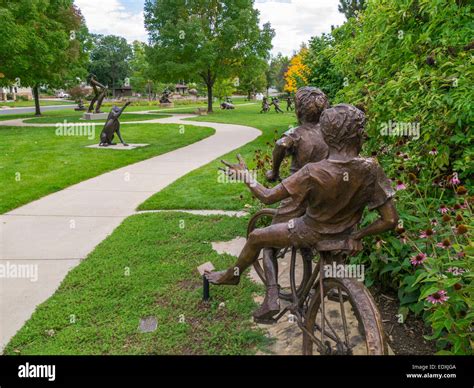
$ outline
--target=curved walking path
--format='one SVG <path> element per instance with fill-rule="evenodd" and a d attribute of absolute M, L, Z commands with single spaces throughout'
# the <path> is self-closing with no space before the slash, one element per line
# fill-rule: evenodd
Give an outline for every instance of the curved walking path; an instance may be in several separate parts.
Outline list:
<path fill-rule="evenodd" d="M 181 121 L 196 116 L 189 114 L 176 114 L 171 117 L 121 124 L 142 123 L 167 123 L 210 127 L 215 129 L 215 134 L 198 142 L 158 156 L 118 169 L 79 183 L 30 203 L 0 216 L 0 266 L 11 274 L 0 278 L 0 352 L 31 315 L 37 306 L 53 294 L 68 272 L 79 263 L 127 217 L 134 214 L 137 206 L 154 194 L 189 172 L 257 138 L 261 133 L 258 129 L 246 126 L 207 122 Z M 17 126 L 49 126 L 53 124 L 29 124 L 20 119 L 0 122 L 0 125 Z M 27 278 L 14 278 L 12 270 L 32 270 Z M 35 268 L 37 268 L 37 279 L 35 282 Z"/>

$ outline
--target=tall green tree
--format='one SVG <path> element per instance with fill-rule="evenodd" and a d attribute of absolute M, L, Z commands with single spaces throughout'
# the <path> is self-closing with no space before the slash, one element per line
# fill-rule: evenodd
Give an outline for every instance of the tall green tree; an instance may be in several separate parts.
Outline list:
<path fill-rule="evenodd" d="M 144 93 L 149 95 L 154 90 L 155 84 L 151 78 L 150 66 L 146 58 L 146 44 L 142 42 L 138 41 L 134 41 L 132 45 L 133 53 L 132 59 L 130 60 L 131 74 L 131 83 L 133 90 L 140 93 Z"/>
<path fill-rule="evenodd" d="M 93 35 L 93 48 L 90 54 L 90 61 L 89 69 L 90 73 L 95 74 L 100 82 L 112 89 L 118 86 L 122 86 L 127 78 L 131 77 L 131 69 L 130 62 L 133 56 L 132 46 L 127 42 L 125 38 L 113 35 Z"/>
<path fill-rule="evenodd" d="M 272 57 L 268 68 L 266 72 L 267 78 L 267 91 L 270 87 L 274 87 L 280 92 L 284 90 L 285 82 L 285 74 L 288 69 L 290 61 L 288 57 L 284 56 L 280 53 L 276 54 L 278 55 Z"/>
<path fill-rule="evenodd" d="M 320 36 L 312 37 L 309 42 L 308 54 L 306 55 L 304 63 L 309 68 L 308 83 L 319 88 L 332 100 L 338 91 L 343 88 L 344 78 L 342 74 L 336 68 L 332 61 L 335 54 L 335 38 L 330 34 L 323 34 Z"/>
<path fill-rule="evenodd" d="M 85 49 L 88 34 L 84 20 L 79 9 L 74 5 L 72 0 L 22 0 L 14 1 L 0 0 L 0 18 L 2 22 L 2 39 L 0 39 L 0 70 L 4 75 L 1 83 L 8 85 L 14 83 L 19 86 L 32 86 L 35 102 L 36 115 L 40 115 L 39 90 L 40 85 L 48 85 L 54 87 L 64 86 L 68 81 L 84 75 L 87 61 L 87 55 Z"/>
<path fill-rule="evenodd" d="M 250 99 L 252 94 L 257 92 L 264 91 L 267 85 L 267 79 L 266 77 L 269 66 L 267 61 L 263 59 L 257 58 L 253 58 L 245 62 L 240 72 L 240 75 L 238 79 L 239 83 L 238 89 L 242 91 L 247 94 L 248 99 Z"/>
<path fill-rule="evenodd" d="M 360 12 L 365 8 L 366 4 L 366 0 L 340 0 L 340 3 L 338 7 L 338 11 L 346 16 L 347 19 L 356 15 L 356 12 Z"/>
<path fill-rule="evenodd" d="M 232 77 L 247 59 L 254 56 L 264 58 L 268 56 L 274 34 L 269 24 L 259 27 L 259 12 L 255 9 L 253 0 L 146 0 L 145 5 L 145 23 L 152 47 L 147 52 L 149 60 L 158 77 L 168 81 L 185 78 L 191 81 L 201 79 L 207 87 L 208 101 L 208 111 L 212 113 L 213 87 L 217 79 Z"/>

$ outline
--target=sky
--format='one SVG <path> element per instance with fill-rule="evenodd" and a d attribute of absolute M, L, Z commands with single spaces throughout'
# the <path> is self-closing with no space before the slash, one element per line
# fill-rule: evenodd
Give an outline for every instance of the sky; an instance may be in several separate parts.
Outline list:
<path fill-rule="evenodd" d="M 313 36 L 330 31 L 332 25 L 341 25 L 345 19 L 344 15 L 337 11 L 339 0 L 255 0 L 255 6 L 260 12 L 260 23 L 270 22 L 276 33 L 273 43 L 274 47 L 272 51 L 274 55 L 280 52 L 285 55 L 291 56 L 300 46 L 302 42 L 306 42 Z M 131 43 L 135 40 L 147 42 L 147 33 L 144 27 L 143 6 L 145 0 L 75 0 L 76 5 L 81 9 L 90 32 L 101 34 L 109 34 L 123 36 Z"/>

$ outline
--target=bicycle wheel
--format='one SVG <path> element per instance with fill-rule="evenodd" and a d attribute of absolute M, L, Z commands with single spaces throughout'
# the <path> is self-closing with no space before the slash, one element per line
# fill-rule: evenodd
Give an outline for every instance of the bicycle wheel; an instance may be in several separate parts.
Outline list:
<path fill-rule="evenodd" d="M 283 259 L 287 256 L 287 261 L 290 265 L 283 267 L 279 270 L 277 261 L 277 270 L 279 273 L 279 284 L 280 282 L 279 294 L 280 298 L 291 302 L 292 298 L 290 272 L 290 267 L 293 262 L 290 258 L 290 254 L 296 256 L 294 259 L 295 270 L 293 271 L 295 278 L 295 283 L 298 296 L 302 291 L 304 286 L 311 276 L 312 270 L 312 257 L 308 253 L 304 254 L 299 250 L 294 248 L 289 247 L 282 249 L 276 249 L 275 256 L 278 260 Z M 276 213 L 276 209 L 263 209 L 259 211 L 250 219 L 247 230 L 247 237 L 253 230 L 271 225 L 272 218 Z M 262 263 L 262 256 L 254 262 L 253 266 L 260 279 L 266 284 L 265 274 Z"/>
<path fill-rule="evenodd" d="M 308 308 L 305 318 L 303 334 L 303 354 L 312 355 L 314 350 L 318 350 L 322 354 L 353 354 L 382 355 L 386 354 L 386 345 L 383 332 L 381 316 L 369 291 L 363 284 L 355 279 L 343 278 L 325 278 L 323 282 L 324 304 L 324 320 L 322 315 L 321 296 L 318 284 L 316 282 L 315 291 Z M 320 340 L 318 345 L 312 336 Z M 322 327 L 324 321 L 324 337 L 322 333 Z"/>

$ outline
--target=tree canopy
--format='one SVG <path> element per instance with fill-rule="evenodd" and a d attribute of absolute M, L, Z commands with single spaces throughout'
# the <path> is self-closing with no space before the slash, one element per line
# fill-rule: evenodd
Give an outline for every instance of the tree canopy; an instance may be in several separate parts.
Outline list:
<path fill-rule="evenodd" d="M 5 75 L 0 81 L 5 85 L 13 84 L 33 87 L 36 105 L 36 114 L 40 115 L 39 96 L 39 85 L 61 86 L 77 77 L 84 76 L 87 57 L 85 50 L 88 32 L 80 10 L 74 5 L 72 0 L 19 0 L 14 2 L 2 0 L 0 4 L 0 18 L 2 22 L 2 32 L 3 36 L 0 42 L 0 71 Z"/>
<path fill-rule="evenodd" d="M 269 24 L 265 24 L 261 30 L 259 26 L 259 13 L 253 6 L 253 0 L 214 0 L 210 1 L 196 0 L 146 0 L 145 5 L 145 24 L 149 34 L 151 46 L 147 53 L 150 62 L 156 74 L 160 79 L 170 81 L 184 78 L 189 81 L 203 80 L 208 89 L 208 111 L 212 111 L 213 87 L 218 78 L 227 78 L 238 75 L 238 70 L 246 60 L 252 57 L 267 58 L 274 33 Z"/>

